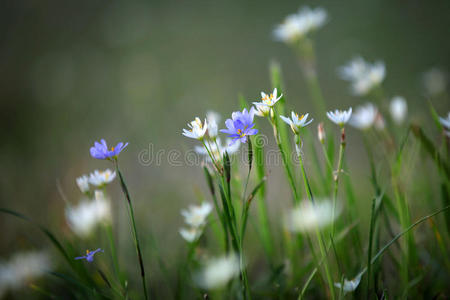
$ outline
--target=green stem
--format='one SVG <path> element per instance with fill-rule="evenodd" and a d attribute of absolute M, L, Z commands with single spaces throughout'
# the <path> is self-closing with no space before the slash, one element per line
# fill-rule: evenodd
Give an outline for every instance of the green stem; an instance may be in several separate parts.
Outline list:
<path fill-rule="evenodd" d="M 345 129 L 343 126 L 341 129 L 341 141 L 340 145 L 338 163 L 336 173 L 334 177 L 334 187 L 332 201 L 333 201 L 332 216 L 332 221 L 331 236 L 334 237 L 335 227 L 335 222 L 336 206 L 338 190 L 339 183 L 339 179 L 342 167 L 344 153 L 346 144 L 345 139 Z"/>
<path fill-rule="evenodd" d="M 111 254 L 113 263 L 113 267 L 117 277 L 121 284 L 123 288 L 125 284 L 125 279 L 124 279 L 120 270 L 115 244 L 114 237 L 111 224 L 106 224 L 104 227 L 108 238 Z"/>
<path fill-rule="evenodd" d="M 148 299 L 147 287 L 146 285 L 145 270 L 143 262 L 141 250 L 135 220 L 134 212 L 131 200 L 127 186 L 124 180 L 121 172 L 119 168 L 118 161 L 114 159 L 116 170 L 119 175 L 122 190 L 127 200 L 129 216 L 131 221 L 133 238 L 137 254 L 140 267 L 140 271 L 145 299 Z"/>

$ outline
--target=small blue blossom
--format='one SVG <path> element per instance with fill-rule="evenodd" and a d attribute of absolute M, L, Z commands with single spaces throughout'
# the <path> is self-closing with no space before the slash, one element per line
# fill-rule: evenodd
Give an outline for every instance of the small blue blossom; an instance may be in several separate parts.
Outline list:
<path fill-rule="evenodd" d="M 113 159 L 117 158 L 117 157 L 120 153 L 128 144 L 128 143 L 123 144 L 125 143 L 120 142 L 114 147 L 113 147 L 109 150 L 105 140 L 103 139 L 102 138 L 101 143 L 95 142 L 93 147 L 90 148 L 90 153 L 93 158 L 105 160 L 106 159 L 110 160 Z"/>
<path fill-rule="evenodd" d="M 86 249 L 86 254 L 85 256 L 75 257 L 75 260 L 86 259 L 86 261 L 91 262 L 93 262 L 94 258 L 94 255 L 99 252 L 103 252 L 105 251 L 100 248 L 97 249 L 93 251 L 87 250 Z"/>
<path fill-rule="evenodd" d="M 227 119 L 225 122 L 227 129 L 219 130 L 222 132 L 228 134 L 229 137 L 232 138 L 230 145 L 234 143 L 239 140 L 245 144 L 247 140 L 247 136 L 258 134 L 258 130 L 253 128 L 256 125 L 253 121 L 256 111 L 254 107 L 252 107 L 249 112 L 245 109 L 241 112 L 233 112 L 232 119 Z"/>

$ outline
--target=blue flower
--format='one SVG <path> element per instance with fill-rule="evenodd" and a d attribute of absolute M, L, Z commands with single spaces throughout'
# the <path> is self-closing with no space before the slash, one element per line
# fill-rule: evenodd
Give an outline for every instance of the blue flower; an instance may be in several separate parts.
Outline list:
<path fill-rule="evenodd" d="M 86 261 L 91 262 L 93 262 L 94 258 L 94 255 L 99 252 L 103 252 L 105 251 L 100 248 L 97 249 L 93 251 L 86 250 L 86 254 L 85 256 L 75 257 L 75 260 L 86 259 Z"/>
<path fill-rule="evenodd" d="M 258 134 L 258 130 L 253 128 L 255 125 L 253 121 L 256 111 L 253 106 L 249 112 L 245 108 L 241 113 L 240 111 L 232 113 L 232 119 L 227 119 L 225 122 L 227 129 L 219 130 L 222 132 L 228 134 L 229 137 L 232 138 L 232 142 L 229 145 L 234 144 L 238 139 L 245 144 L 247 140 L 247 136 Z"/>
<path fill-rule="evenodd" d="M 121 143 L 123 142 L 118 143 L 115 147 L 111 147 L 111 149 L 109 150 L 105 140 L 103 139 L 102 138 L 101 143 L 95 142 L 93 147 L 90 148 L 90 153 L 93 158 L 105 160 L 106 159 L 115 159 L 120 153 L 128 144 L 129 143 Z"/>

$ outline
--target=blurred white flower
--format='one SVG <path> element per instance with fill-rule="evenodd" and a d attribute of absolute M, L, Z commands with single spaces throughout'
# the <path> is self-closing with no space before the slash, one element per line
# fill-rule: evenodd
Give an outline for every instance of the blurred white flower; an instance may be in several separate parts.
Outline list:
<path fill-rule="evenodd" d="M 116 176 L 116 172 L 109 169 L 104 170 L 106 171 L 102 171 L 96 170 L 90 174 L 89 179 L 89 183 L 94 186 L 101 187 L 111 182 L 115 179 Z"/>
<path fill-rule="evenodd" d="M 350 81 L 352 85 L 352 91 L 355 95 L 362 96 L 367 94 L 375 87 L 380 85 L 384 79 L 386 74 L 384 62 L 378 61 L 372 64 L 368 63 L 361 57 L 357 57 L 352 60 L 346 65 L 339 68 L 338 72 L 341 78 L 345 80 Z"/>
<path fill-rule="evenodd" d="M 233 254 L 226 256 L 209 260 L 203 269 L 194 275 L 194 281 L 202 288 L 210 290 L 211 289 L 215 289 L 223 287 L 233 278 L 239 275 L 240 268 L 239 265 L 239 260 L 237 256 Z"/>
<path fill-rule="evenodd" d="M 259 102 L 254 102 L 254 105 L 256 109 L 256 115 L 261 117 L 265 117 L 269 116 L 271 109 L 271 107 L 266 105 Z"/>
<path fill-rule="evenodd" d="M 206 115 L 206 121 L 208 125 L 208 133 L 209 137 L 214 139 L 218 134 L 218 123 L 220 122 L 221 116 L 217 113 L 213 111 L 209 111 Z"/>
<path fill-rule="evenodd" d="M 76 182 L 79 188 L 82 193 L 87 193 L 89 190 L 89 178 L 85 175 L 79 176 L 81 177 L 76 178 Z"/>
<path fill-rule="evenodd" d="M 396 96 L 394 97 L 393 97 L 390 103 L 390 108 L 389 106 L 391 116 L 392 118 L 397 124 L 401 124 L 405 119 L 407 114 L 407 104 L 406 99 L 400 96 Z"/>
<path fill-rule="evenodd" d="M 323 26 L 327 20 L 327 13 L 324 9 L 319 7 L 314 9 L 308 7 L 304 7 L 296 14 L 292 14 L 287 16 L 282 24 L 276 26 L 273 32 L 274 37 L 276 40 L 288 43 L 292 43 L 297 41 L 302 38 L 310 32 Z"/>
<path fill-rule="evenodd" d="M 446 135 L 450 137 L 450 112 L 448 112 L 448 114 L 446 118 L 440 117 L 439 116 L 439 120 L 441 124 L 445 129 L 445 131 Z"/>
<path fill-rule="evenodd" d="M 359 273 L 355 278 L 351 280 L 346 280 L 348 279 L 344 278 L 344 282 L 343 287 L 344 294 L 355 291 L 359 284 L 361 279 L 362 273 Z M 334 283 L 335 287 L 339 288 L 340 290 L 342 287 L 342 286 L 340 282 L 336 282 L 338 283 Z"/>
<path fill-rule="evenodd" d="M 349 124 L 359 129 L 364 130 L 370 128 L 374 123 L 376 119 L 378 112 L 377 108 L 371 103 L 367 103 L 363 105 L 356 108 L 355 112 L 353 113 L 349 122 Z"/>
<path fill-rule="evenodd" d="M 277 93 L 277 88 L 274 88 L 273 92 L 271 94 L 267 94 L 263 92 L 261 92 L 261 102 L 253 102 L 253 104 L 257 107 L 261 105 L 264 105 L 269 107 L 270 108 L 274 106 L 281 98 L 284 95 L 280 94 L 279 97 Z"/>
<path fill-rule="evenodd" d="M 215 160 L 222 160 L 223 154 L 227 151 L 229 155 L 236 153 L 239 149 L 240 145 L 240 141 L 235 141 L 237 142 L 231 144 L 232 140 L 227 138 L 225 144 L 226 145 L 223 145 L 221 139 L 217 138 L 215 142 L 209 143 L 209 149 Z M 194 149 L 197 153 L 204 156 L 207 161 L 211 161 L 211 159 L 209 155 L 207 150 L 202 146 L 195 145 Z"/>
<path fill-rule="evenodd" d="M 193 227 L 199 227 L 205 225 L 207 217 L 211 212 L 213 207 L 212 206 L 209 202 L 204 202 L 200 205 L 191 205 L 188 210 L 182 210 L 181 213 L 185 220 L 185 223 Z"/>
<path fill-rule="evenodd" d="M 445 73 L 441 70 L 435 67 L 431 69 L 423 74 L 423 83 L 428 95 L 435 96 L 433 95 L 438 95 L 444 92 L 446 88 L 447 82 L 447 77 Z"/>
<path fill-rule="evenodd" d="M 310 124 L 313 120 L 314 119 L 307 120 L 309 115 L 308 112 L 304 115 L 299 116 L 298 114 L 293 111 L 291 113 L 291 118 L 280 116 L 283 121 L 289 125 L 294 133 L 295 134 L 299 134 L 300 129 Z"/>
<path fill-rule="evenodd" d="M 197 116 L 194 121 L 191 121 L 188 125 L 189 129 L 183 129 L 183 133 L 182 134 L 187 137 L 195 139 L 202 140 L 208 128 L 208 124 L 205 118 L 204 124 Z"/>
<path fill-rule="evenodd" d="M 81 237 L 85 237 L 89 235 L 97 225 L 103 222 L 109 222 L 111 219 L 111 207 L 109 199 L 107 199 L 102 191 L 95 191 L 95 200 L 83 200 L 76 206 L 68 206 L 65 212 L 67 221 L 72 231 L 76 234 Z"/>
<path fill-rule="evenodd" d="M 49 255 L 43 251 L 31 251 L 27 252 L 21 252 L 17 253 L 8 261 L 0 261 L 0 298 L 8 289 L 14 290 L 26 285 L 29 281 L 41 276 L 52 269 L 52 262 Z"/>
<path fill-rule="evenodd" d="M 189 228 L 180 228 L 179 232 L 182 237 L 188 242 L 191 243 L 197 240 L 201 235 L 203 231 L 203 229 L 201 228 L 196 228 L 193 227 Z"/>
<path fill-rule="evenodd" d="M 348 122 L 352 114 L 352 109 L 351 107 L 346 111 L 339 110 L 331 111 L 330 111 L 326 113 L 328 118 L 333 122 L 338 125 L 342 127 L 343 126 Z"/>
<path fill-rule="evenodd" d="M 327 226 L 333 222 L 333 208 L 332 203 L 327 200 L 323 200 L 325 201 L 317 202 L 314 204 L 307 202 L 303 203 L 290 211 L 286 218 L 286 225 L 288 229 L 294 232 L 301 232 L 312 231 L 317 228 L 321 228 Z M 338 215 L 340 210 L 337 209 L 334 216 L 334 220 Z"/>

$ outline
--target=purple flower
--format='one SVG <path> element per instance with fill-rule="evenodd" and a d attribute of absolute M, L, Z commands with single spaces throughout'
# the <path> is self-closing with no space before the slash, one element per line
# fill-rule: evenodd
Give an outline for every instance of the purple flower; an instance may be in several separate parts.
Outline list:
<path fill-rule="evenodd" d="M 105 251 L 100 248 L 97 249 L 93 251 L 86 250 L 86 254 L 85 256 L 75 257 L 75 260 L 86 259 L 86 261 L 91 262 L 93 262 L 94 258 L 94 255 L 99 252 L 103 252 Z"/>
<path fill-rule="evenodd" d="M 247 140 L 247 136 L 258 134 L 258 130 L 253 128 L 255 125 L 253 121 L 256 111 L 253 106 L 248 113 L 247 109 L 245 109 L 241 112 L 233 112 L 232 119 L 228 119 L 224 122 L 228 129 L 219 130 L 222 132 L 228 134 L 229 137 L 232 138 L 232 142 L 229 145 L 234 144 L 238 139 L 245 144 Z"/>
<path fill-rule="evenodd" d="M 120 142 L 114 147 L 113 147 L 109 150 L 107 146 L 106 141 L 102 138 L 101 143 L 95 142 L 93 147 L 90 148 L 90 153 L 93 158 L 105 160 L 106 159 L 116 159 L 119 154 L 128 144 L 128 143 L 123 144 L 125 143 Z"/>

